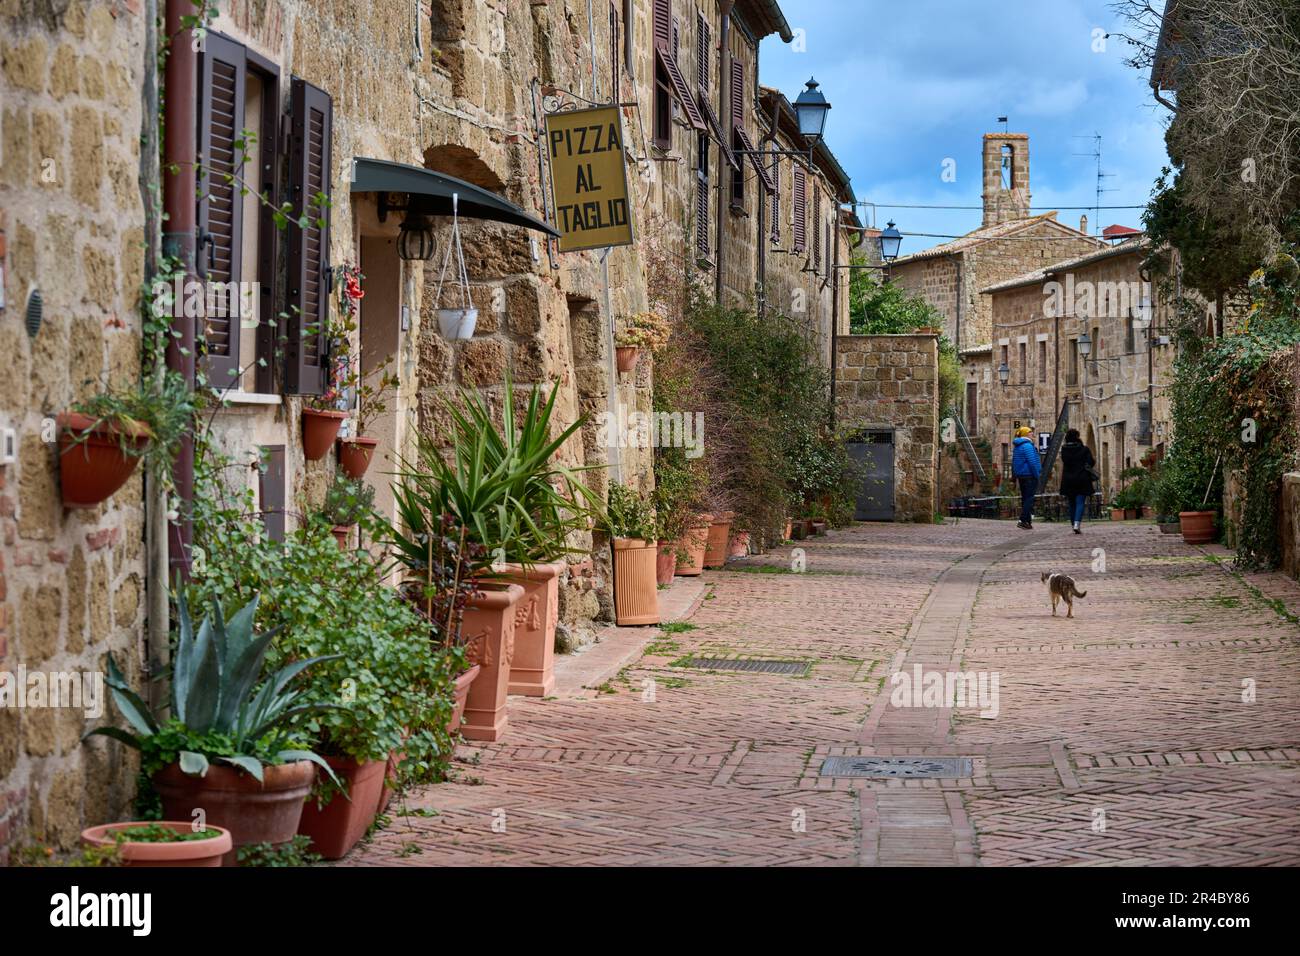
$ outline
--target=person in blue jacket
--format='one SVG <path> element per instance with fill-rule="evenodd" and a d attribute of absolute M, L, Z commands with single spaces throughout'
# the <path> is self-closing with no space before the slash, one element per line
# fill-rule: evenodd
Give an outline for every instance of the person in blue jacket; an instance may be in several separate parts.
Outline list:
<path fill-rule="evenodd" d="M 1036 492 L 1041 472 L 1041 461 L 1035 444 L 1030 437 L 1032 430 L 1027 427 L 1021 427 L 1016 430 L 1013 445 L 1012 473 L 1019 485 L 1022 501 L 1021 517 L 1017 527 L 1026 530 L 1032 530 L 1032 514 Z"/>

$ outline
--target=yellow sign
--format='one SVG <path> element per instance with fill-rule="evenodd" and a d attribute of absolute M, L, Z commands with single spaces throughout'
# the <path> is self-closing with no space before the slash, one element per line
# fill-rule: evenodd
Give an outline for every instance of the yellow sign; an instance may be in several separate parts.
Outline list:
<path fill-rule="evenodd" d="M 622 140 L 621 116 L 617 105 L 588 109 L 547 114 L 545 127 L 557 227 L 561 234 L 558 250 L 565 252 L 630 244 L 634 241 Z"/>

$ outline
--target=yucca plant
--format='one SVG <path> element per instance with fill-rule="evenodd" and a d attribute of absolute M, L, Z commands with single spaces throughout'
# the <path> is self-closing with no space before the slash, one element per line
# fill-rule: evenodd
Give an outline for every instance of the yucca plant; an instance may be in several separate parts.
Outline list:
<path fill-rule="evenodd" d="M 297 705 L 299 692 L 288 690 L 290 683 L 310 666 L 339 656 L 316 657 L 289 663 L 262 681 L 263 662 L 278 628 L 258 634 L 253 630 L 258 598 L 254 599 L 226 620 L 219 601 L 213 598 L 212 612 L 194 632 L 184 592 L 178 594 L 179 625 L 177 642 L 172 662 L 170 716 L 162 721 L 127 683 L 110 653 L 106 680 L 117 706 L 136 733 L 114 727 L 97 727 L 85 736 L 106 735 L 153 757 L 145 765 L 170 763 L 173 752 L 182 772 L 203 777 L 214 760 L 240 768 L 262 782 L 264 764 L 308 760 L 335 776 L 323 759 L 310 750 L 293 747 L 292 719 L 333 705 Z"/>
<path fill-rule="evenodd" d="M 553 455 L 586 421 L 582 417 L 552 439 L 551 426 L 558 391 L 554 388 L 543 403 L 541 389 L 533 388 L 523 415 L 516 417 L 513 385 L 507 378 L 503 399 L 503 423 L 498 430 L 486 401 L 476 393 L 463 391 L 460 407 L 447 403 L 453 422 L 451 461 L 444 458 L 440 447 L 424 434 L 418 436 L 416 462 L 404 464 L 394 488 L 400 523 L 390 536 L 397 556 L 409 568 L 423 572 L 429 561 L 430 542 L 437 536 L 446 514 L 467 531 L 468 538 L 486 550 L 484 562 L 529 564 L 552 560 L 579 549 L 568 546 L 567 538 L 573 531 L 586 530 L 600 513 L 600 500 L 575 474 L 585 469 L 570 469 L 551 461 Z"/>

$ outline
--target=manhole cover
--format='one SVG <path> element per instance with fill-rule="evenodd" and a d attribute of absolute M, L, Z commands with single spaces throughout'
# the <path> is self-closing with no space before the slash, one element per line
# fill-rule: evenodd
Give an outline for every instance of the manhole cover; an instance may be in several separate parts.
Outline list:
<path fill-rule="evenodd" d="M 955 778 L 970 777 L 972 773 L 971 760 L 965 757 L 859 757 L 835 756 L 824 759 L 819 772 L 820 776 L 891 778 Z"/>
<path fill-rule="evenodd" d="M 744 659 L 721 659 L 702 657 L 694 657 L 685 665 L 693 668 L 802 676 L 807 672 L 810 664 L 806 661 L 787 661 Z"/>

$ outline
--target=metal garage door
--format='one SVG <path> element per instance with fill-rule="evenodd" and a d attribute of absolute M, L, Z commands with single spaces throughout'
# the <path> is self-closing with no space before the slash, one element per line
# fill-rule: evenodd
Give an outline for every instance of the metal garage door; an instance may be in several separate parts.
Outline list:
<path fill-rule="evenodd" d="M 895 453 L 894 434 L 892 429 L 863 431 L 846 444 L 850 457 L 864 466 L 863 480 L 856 499 L 855 518 L 859 520 L 894 521 L 894 457 Z"/>

